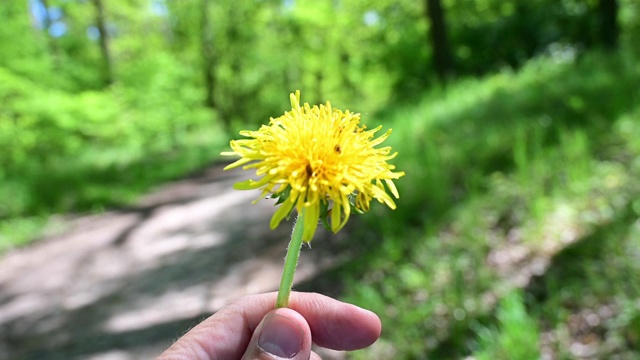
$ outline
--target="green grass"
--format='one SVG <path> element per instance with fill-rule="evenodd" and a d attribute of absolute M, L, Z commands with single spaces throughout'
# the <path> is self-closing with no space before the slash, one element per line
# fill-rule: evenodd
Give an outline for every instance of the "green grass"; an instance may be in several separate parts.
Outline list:
<path fill-rule="evenodd" d="M 397 167 L 408 174 L 397 183 L 401 196 L 396 212 L 382 211 L 366 216 L 365 223 L 369 230 L 353 236 L 372 239 L 362 245 L 364 254 L 356 264 L 347 265 L 343 271 L 355 280 L 348 283 L 346 299 L 370 308 L 381 315 L 385 331 L 379 344 L 353 358 L 441 359 L 469 357 L 478 349 L 474 324 L 495 322 L 493 310 L 504 296 L 544 272 L 546 265 L 569 244 L 580 248 L 585 240 L 609 227 L 631 209 L 636 209 L 640 192 L 640 65 L 632 57 L 590 54 L 574 62 L 560 62 L 547 58 L 534 60 L 518 73 L 505 72 L 482 79 L 462 81 L 443 91 L 427 94 L 420 103 L 387 112 L 383 120 L 395 130 L 390 142 L 399 153 Z M 483 343 L 482 354 L 492 354 L 505 346 L 502 342 L 521 336 L 499 325 Z M 560 319 L 546 319 L 538 309 L 562 312 L 562 307 L 550 299 L 535 305 L 535 321 L 540 329 L 561 326 Z M 608 279 L 594 277 L 581 280 L 566 296 L 581 297 L 579 289 L 605 285 Z M 622 262 L 640 262 L 632 253 L 619 253 L 611 257 Z M 624 224 L 631 227 L 640 214 L 634 210 Z M 592 267 L 592 259 L 584 258 L 579 266 Z M 628 343 L 618 343 L 616 350 L 628 351 Z M 640 273 L 637 268 L 627 276 L 637 277 Z M 572 267 L 577 265 L 568 261 L 564 266 Z M 558 278 L 560 288 L 565 281 Z"/>
<path fill-rule="evenodd" d="M 640 212 L 629 206 L 617 213 L 612 221 L 598 229 L 577 243 L 565 249 L 555 257 L 549 269 L 544 276 L 536 279 L 527 287 L 531 312 L 536 315 L 545 334 L 543 348 L 547 352 L 555 354 L 557 358 L 565 359 L 576 358 L 582 350 L 589 352 L 596 358 L 613 358 L 632 359 L 640 357 L 640 242 L 640 229 L 637 222 Z M 582 349 L 575 344 L 587 344 Z"/>
<path fill-rule="evenodd" d="M 476 326 L 474 330 L 477 334 L 478 340 L 478 348 L 473 355 L 475 359 L 480 360 L 539 359 L 540 357 L 538 324 L 535 319 L 528 314 L 521 295 L 515 291 L 506 295 L 501 301 L 496 312 L 498 326 L 489 327 L 487 326 Z"/>
<path fill-rule="evenodd" d="M 138 198 L 159 184 L 166 181 L 176 179 L 209 165 L 226 145 L 226 134 L 213 126 L 212 128 L 185 135 L 183 144 L 172 148 L 168 147 L 160 151 L 145 152 L 127 147 L 117 149 L 86 146 L 82 152 L 72 158 L 67 156 L 51 157 L 46 163 L 26 164 L 20 167 L 19 177 L 8 175 L 0 184 L 0 198 L 12 200 L 4 203 L 5 218 L 0 218 L 0 253 L 4 250 L 29 243 L 34 240 L 48 223 L 51 215 L 58 214 L 97 212 L 130 205 Z"/>

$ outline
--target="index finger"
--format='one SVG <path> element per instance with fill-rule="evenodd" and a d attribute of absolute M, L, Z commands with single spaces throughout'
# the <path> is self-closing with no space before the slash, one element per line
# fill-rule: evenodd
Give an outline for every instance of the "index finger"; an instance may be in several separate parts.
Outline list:
<path fill-rule="evenodd" d="M 239 359 L 244 352 L 256 328 L 264 316 L 274 308 L 277 293 L 246 296 L 228 305 L 198 325 L 180 339 L 157 360 L 165 360 L 172 359 Z M 374 313 L 351 304 L 345 303 L 320 294 L 292 292 L 288 307 L 301 314 L 307 321 L 311 330 L 313 342 L 320 346 L 337 350 L 354 350 L 369 346 L 380 336 L 381 328 L 380 320 Z"/>
<path fill-rule="evenodd" d="M 320 346 L 336 350 L 354 350 L 364 348 L 371 345 L 379 338 L 381 331 L 381 323 L 377 315 L 370 311 L 351 304 L 345 303 L 320 294 L 310 293 L 293 293 L 289 303 L 289 307 L 303 315 L 311 328 L 313 342 Z"/>

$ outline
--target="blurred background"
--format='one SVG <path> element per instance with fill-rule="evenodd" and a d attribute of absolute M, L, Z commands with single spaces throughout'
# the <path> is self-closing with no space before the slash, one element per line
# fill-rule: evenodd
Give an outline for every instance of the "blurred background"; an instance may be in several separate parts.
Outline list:
<path fill-rule="evenodd" d="M 0 353 L 15 359 L 114 359 L 153 358 L 129 350 L 157 343 L 165 345 L 223 303 L 192 311 L 170 327 L 154 325 L 105 340 L 104 331 L 92 319 L 104 320 L 111 305 L 128 298 L 142 306 L 187 277 L 191 289 L 214 274 L 206 258 L 171 262 L 157 254 L 155 266 L 174 269 L 160 280 L 153 272 L 143 281 L 161 283 L 156 289 L 88 281 L 99 296 L 66 305 L 43 303 L 41 316 L 28 318 L 30 291 L 18 292 L 19 269 L 32 250 L 70 238 L 67 220 L 90 217 L 84 223 L 132 210 L 146 220 L 162 201 L 150 194 L 163 184 L 211 185 L 207 192 L 229 193 L 233 181 L 219 169 L 220 155 L 241 128 L 254 129 L 289 108 L 288 93 L 301 89 L 303 103 L 331 102 L 333 106 L 362 113 L 363 124 L 394 129 L 387 143 L 400 153 L 393 163 L 408 175 L 396 182 L 401 196 L 396 212 L 375 205 L 370 213 L 352 220 L 344 234 L 314 241 L 317 267 L 297 289 L 325 293 L 373 310 L 383 318 L 384 336 L 373 347 L 347 356 L 356 359 L 631 359 L 640 357 L 640 4 L 637 0 L 247 0 L 3 0 L 0 7 L 0 248 L 5 276 L 0 282 Z M 246 236 L 256 239 L 267 233 L 270 206 L 258 211 L 266 217 Z M 199 242 L 215 258 L 217 250 L 192 232 L 180 232 L 184 244 Z M 76 281 L 53 270 L 44 275 L 61 280 L 54 293 L 74 292 L 64 283 Z M 41 249 L 38 267 L 56 259 L 63 254 Z M 280 264 L 288 231 L 284 229 L 277 250 L 270 257 Z M 261 253 L 265 245 L 246 244 L 234 254 Z M 85 327 L 81 346 L 73 336 L 52 336 Z M 122 260 L 116 256 L 95 266 L 103 271 Z M 177 249 L 174 238 L 165 238 L 162 247 Z M 124 254 L 129 251 L 122 236 L 115 240 Z M 84 255 L 113 250 L 97 246 Z M 245 288 L 237 294 L 276 289 Z M 86 243 L 65 246 L 65 255 Z M 241 200 L 249 210 L 253 194 Z M 203 236 L 215 230 L 211 227 L 196 232 Z M 145 252 L 160 246 L 148 241 Z M 232 266 L 215 270 L 234 274 Z M 348 355 L 335 353 L 326 358 L 342 358 Z M 239 226 L 247 212 L 237 214 Z"/>

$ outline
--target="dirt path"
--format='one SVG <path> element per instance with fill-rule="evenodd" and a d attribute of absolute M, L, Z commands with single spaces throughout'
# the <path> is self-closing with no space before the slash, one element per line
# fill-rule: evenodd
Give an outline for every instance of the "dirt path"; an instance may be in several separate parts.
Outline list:
<path fill-rule="evenodd" d="M 222 166 L 215 166 L 198 176 L 166 185 L 143 199 L 134 208 L 66 221 L 64 233 L 48 237 L 30 247 L 10 252 L 0 259 L 0 359 L 73 359 L 110 360 L 153 359 L 176 338 L 197 322 L 238 296 L 277 289 L 284 254 L 291 225 L 283 224 L 275 232 L 268 229 L 269 219 L 273 211 L 273 202 L 267 201 L 250 204 L 259 193 L 232 191 L 232 184 L 242 176 L 239 171 L 222 172 Z M 301 281 L 312 278 L 319 270 L 332 266 L 320 248 L 303 252 L 296 280 Z M 327 237 L 324 231 L 315 237 Z"/>

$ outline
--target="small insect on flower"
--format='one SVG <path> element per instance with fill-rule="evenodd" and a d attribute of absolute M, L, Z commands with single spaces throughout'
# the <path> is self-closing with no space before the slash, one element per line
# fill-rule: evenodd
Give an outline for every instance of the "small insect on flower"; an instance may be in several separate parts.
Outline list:
<path fill-rule="evenodd" d="M 311 107 L 307 102 L 300 106 L 300 92 L 290 95 L 292 110 L 277 118 L 271 118 L 268 125 L 264 125 L 257 131 L 240 131 L 247 139 L 230 141 L 231 152 L 223 152 L 222 155 L 239 156 L 239 160 L 227 166 L 225 170 L 242 166 L 244 170 L 255 169 L 258 180 L 247 180 L 234 185 L 239 190 L 262 189 L 261 198 L 267 196 L 278 199 L 280 206 L 273 216 L 270 225 L 273 230 L 295 207 L 298 212 L 305 210 L 306 218 L 302 237 L 305 242 L 311 241 L 320 217 L 333 232 L 339 231 L 348 221 L 352 208 L 358 212 L 364 212 L 369 209 L 371 200 L 375 199 L 395 210 L 395 204 L 387 189 L 396 198 L 400 197 L 393 181 L 403 176 L 405 172 L 394 172 L 395 167 L 387 162 L 396 156 L 389 147 L 376 148 L 390 135 L 391 129 L 374 139 L 374 135 L 382 126 L 369 130 L 360 124 L 360 114 L 334 109 L 329 102 Z"/>

